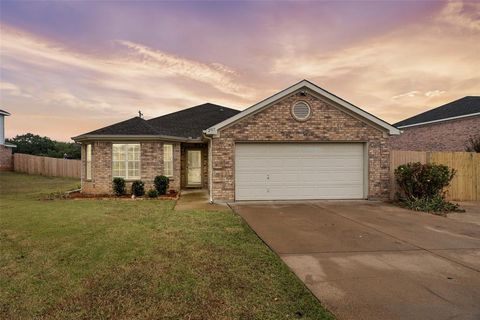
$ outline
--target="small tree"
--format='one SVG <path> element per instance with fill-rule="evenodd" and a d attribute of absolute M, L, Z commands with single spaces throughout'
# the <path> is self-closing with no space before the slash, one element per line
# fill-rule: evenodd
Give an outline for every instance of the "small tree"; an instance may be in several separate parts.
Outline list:
<path fill-rule="evenodd" d="M 120 196 L 125 194 L 126 192 L 126 184 L 124 179 L 119 177 L 117 177 L 113 179 L 113 190 L 115 195 Z"/>
<path fill-rule="evenodd" d="M 159 195 L 165 195 L 169 186 L 169 178 L 165 176 L 156 176 L 154 180 L 154 184 L 157 191 L 158 191 Z"/>
<path fill-rule="evenodd" d="M 466 151 L 469 152 L 473 152 L 480 153 L 480 133 L 479 135 L 473 136 L 472 136 L 467 140 L 466 147 Z"/>

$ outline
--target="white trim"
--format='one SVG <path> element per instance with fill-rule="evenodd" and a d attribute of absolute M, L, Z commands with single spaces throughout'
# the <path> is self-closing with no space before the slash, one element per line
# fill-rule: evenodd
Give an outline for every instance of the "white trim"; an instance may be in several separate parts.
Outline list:
<path fill-rule="evenodd" d="M 186 142 L 194 143 L 197 142 L 201 142 L 201 138 L 194 139 L 178 137 L 162 135 L 98 135 L 87 134 L 78 136 L 70 138 L 76 142 L 89 141 L 163 141 Z"/>
<path fill-rule="evenodd" d="M 446 118 L 435 120 L 418 123 L 407 125 L 402 126 L 398 126 L 399 129 L 401 129 L 416 126 L 441 122 L 458 119 L 475 116 L 480 116 L 480 112 L 476 113 L 475 113 L 464 115 Z"/>
<path fill-rule="evenodd" d="M 234 116 L 223 121 L 205 130 L 204 133 L 209 135 L 213 135 L 217 134 L 219 130 L 245 117 L 246 116 L 256 112 L 285 97 L 305 87 L 323 96 L 368 120 L 388 130 L 391 135 L 396 135 L 400 134 L 400 130 L 380 119 L 363 110 L 340 98 L 306 80 L 303 80 L 298 83 L 248 108 Z"/>

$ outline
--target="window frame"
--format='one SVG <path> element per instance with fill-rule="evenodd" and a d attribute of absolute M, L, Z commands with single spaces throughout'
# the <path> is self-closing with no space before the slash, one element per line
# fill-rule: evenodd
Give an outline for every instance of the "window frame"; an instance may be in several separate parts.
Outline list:
<path fill-rule="evenodd" d="M 112 174 L 112 179 L 117 177 L 122 178 L 128 181 L 138 180 L 141 179 L 141 143 L 112 143 L 112 166 L 111 170 Z M 128 146 L 138 146 L 138 160 L 129 160 Z M 124 154 L 124 160 L 114 160 L 114 150 L 115 146 L 122 146 Z M 129 163 L 138 163 L 138 176 L 129 176 Z M 115 170 L 114 165 L 116 162 L 120 163 L 124 162 L 124 169 L 122 169 L 124 175 L 115 175 Z M 117 169 L 117 171 L 119 170 L 121 169 Z"/>
<path fill-rule="evenodd" d="M 85 147 L 85 180 L 90 181 L 92 180 L 92 163 L 93 147 L 91 143 L 87 143 Z"/>
<path fill-rule="evenodd" d="M 162 147 L 163 153 L 163 175 L 167 177 L 172 178 L 174 175 L 174 145 L 171 143 L 164 143 Z M 169 160 L 166 159 L 166 154 L 165 147 L 170 147 L 171 149 L 170 153 L 171 159 Z M 169 175 L 166 171 L 167 166 L 166 165 L 167 161 L 171 161 L 170 166 L 171 171 Z"/>

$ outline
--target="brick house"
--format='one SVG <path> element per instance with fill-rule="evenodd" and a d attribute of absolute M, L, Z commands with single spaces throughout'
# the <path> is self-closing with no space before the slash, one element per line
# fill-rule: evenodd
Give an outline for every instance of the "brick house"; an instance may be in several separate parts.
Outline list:
<path fill-rule="evenodd" d="M 480 135 L 480 96 L 467 96 L 465 97 L 406 119 L 393 125 L 402 130 L 402 134 L 391 138 L 392 149 L 397 150 L 426 151 L 465 151 L 467 140 L 471 137 Z"/>
<path fill-rule="evenodd" d="M 387 198 L 389 194 L 389 137 L 398 134 L 400 130 L 308 81 L 304 80 L 240 112 L 232 109 L 208 103 L 148 120 L 137 117 L 72 138 L 82 144 L 82 191 L 88 193 L 111 193 L 112 177 L 124 177 L 128 181 L 142 179 L 150 189 L 155 175 L 165 175 L 171 178 L 170 189 L 208 188 L 211 201 L 298 199 L 346 199 Z"/>
<path fill-rule="evenodd" d="M 5 142 L 5 117 L 12 115 L 8 112 L 0 109 L 0 171 L 9 171 L 13 170 L 13 164 L 12 149 L 17 147 L 15 145 Z"/>

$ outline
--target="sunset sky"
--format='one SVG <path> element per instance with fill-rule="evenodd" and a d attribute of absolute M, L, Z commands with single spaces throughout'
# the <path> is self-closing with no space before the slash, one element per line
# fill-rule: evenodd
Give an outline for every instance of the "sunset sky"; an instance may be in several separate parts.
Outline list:
<path fill-rule="evenodd" d="M 399 1 L 299 2 L 220 2 L 60 1 L 2 1 L 0 7 L 0 108 L 12 113 L 6 124 L 6 137 L 30 132 L 65 141 L 76 135 L 135 116 L 139 109 L 149 118 L 207 102 L 216 103 L 241 110 L 303 79 L 308 80 L 391 123 L 467 95 L 480 95 L 480 2 Z"/>

